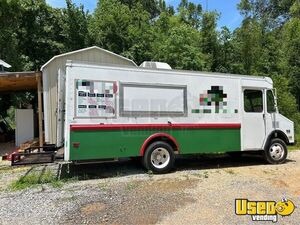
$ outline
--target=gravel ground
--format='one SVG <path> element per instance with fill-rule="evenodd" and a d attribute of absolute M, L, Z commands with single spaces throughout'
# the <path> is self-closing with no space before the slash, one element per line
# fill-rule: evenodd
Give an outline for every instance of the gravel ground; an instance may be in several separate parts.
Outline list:
<path fill-rule="evenodd" d="M 269 200 L 280 201 L 283 196 L 292 200 L 296 206 L 300 206 L 300 151 L 294 151 L 289 154 L 287 163 L 280 165 L 267 165 L 259 156 L 247 156 L 236 159 L 223 155 L 200 156 L 191 158 L 181 158 L 176 161 L 176 171 L 163 175 L 153 175 L 144 171 L 138 163 L 130 161 L 123 161 L 116 163 L 107 163 L 103 164 L 74 166 L 69 168 L 65 165 L 57 164 L 42 165 L 33 167 L 19 167 L 11 168 L 3 163 L 0 166 L 0 224 L 173 224 L 261 224 L 261 222 L 253 222 L 250 216 L 237 216 L 234 212 L 234 202 L 236 198 L 247 198 L 251 200 Z M 8 188 L 11 183 L 25 174 L 29 174 L 33 171 L 41 171 L 49 169 L 55 172 L 63 179 L 73 178 L 73 180 L 64 183 L 63 187 L 55 188 L 48 184 L 39 185 L 32 188 L 19 191 L 13 191 Z M 278 224 L 299 224 L 300 216 L 300 211 L 297 207 L 291 216 L 278 218 Z M 263 224 L 273 224 L 271 221 Z"/>

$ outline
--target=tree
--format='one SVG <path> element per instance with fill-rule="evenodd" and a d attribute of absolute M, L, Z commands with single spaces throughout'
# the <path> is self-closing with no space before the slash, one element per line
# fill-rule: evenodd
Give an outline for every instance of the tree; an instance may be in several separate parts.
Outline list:
<path fill-rule="evenodd" d="M 164 0 L 158 0 L 160 1 L 154 0 L 120 0 L 121 3 L 128 6 L 131 9 L 135 7 L 139 4 L 142 6 L 143 10 L 147 11 L 150 15 L 150 18 L 154 18 L 158 16 L 159 15 L 161 11 L 166 9 L 166 5 Z"/>
<path fill-rule="evenodd" d="M 207 60 L 207 55 L 203 54 L 201 50 L 200 42 L 199 41 L 201 38 L 199 33 L 191 27 L 185 24 L 178 24 L 180 25 L 171 28 L 166 35 L 161 35 L 153 44 L 153 58 L 158 61 L 168 62 L 173 68 L 181 69 L 198 70 L 209 70 L 210 66 Z"/>
<path fill-rule="evenodd" d="M 300 3 L 295 1 L 295 4 L 291 7 L 290 12 L 293 17 L 283 26 L 282 33 L 282 52 L 284 57 L 282 57 L 282 66 L 284 73 L 292 79 L 293 83 L 293 91 L 297 97 L 299 102 L 300 96 Z"/>
<path fill-rule="evenodd" d="M 22 70 L 22 65 L 21 56 L 19 53 L 19 41 L 17 37 L 17 31 L 20 24 L 20 20 L 21 16 L 20 11 L 20 7 L 17 0 L 10 0 L 12 1 L 4 0 L 0 0 L 0 54 L 0 58 L 12 65 L 12 70 Z"/>
<path fill-rule="evenodd" d="M 78 7 L 70 0 L 66 0 L 67 8 L 62 10 L 62 18 L 61 16 L 62 22 L 61 21 L 62 29 L 62 35 L 64 39 L 64 51 L 69 52 L 67 51 L 72 51 L 78 49 L 83 48 L 88 46 L 89 39 L 88 26 L 88 15 L 84 10 L 83 4 Z"/>
<path fill-rule="evenodd" d="M 216 22 L 218 18 L 218 14 L 215 12 L 206 12 L 202 14 L 201 33 L 202 38 L 201 40 L 203 53 L 209 55 L 209 59 L 211 66 L 210 70 L 212 71 L 216 71 L 217 66 L 218 44 L 218 35 L 216 30 L 216 26 L 217 26 Z"/>
<path fill-rule="evenodd" d="M 150 23 L 150 14 L 144 10 L 143 6 L 138 2 L 131 10 L 131 21 L 128 27 L 128 50 L 126 50 L 121 54 L 134 60 L 135 62 L 139 64 L 147 60 L 151 60 L 151 53 L 150 55 L 151 48 L 151 44 L 153 41 L 153 29 Z"/>
<path fill-rule="evenodd" d="M 37 70 L 48 60 L 55 55 L 61 53 L 64 47 L 62 42 L 60 20 L 60 10 L 54 9 L 47 5 L 44 0 L 24 0 L 19 3 L 21 10 L 21 17 L 19 29 L 17 31 L 17 37 L 19 41 L 20 52 L 22 55 L 24 66 L 23 70 Z"/>
<path fill-rule="evenodd" d="M 286 1 L 268 0 L 242 0 L 239 7 L 244 18 L 241 27 L 236 30 L 233 41 L 235 48 L 236 56 L 240 59 L 241 71 L 250 74 L 269 76 L 273 77 L 274 85 L 278 91 L 278 103 L 280 111 L 285 115 L 293 119 L 296 123 L 300 122 L 300 117 L 297 111 L 296 99 L 294 96 L 300 96 L 300 51 L 300 23 L 299 19 L 300 5 L 299 1 L 285 0 Z M 296 130 L 300 131 L 298 125 Z"/>
<path fill-rule="evenodd" d="M 226 27 L 222 27 L 220 32 L 218 36 L 219 49 L 217 57 L 218 64 L 216 68 L 216 71 L 226 73 L 227 73 L 233 70 L 232 69 L 231 67 L 234 62 L 234 55 L 233 50 L 234 48 L 232 40 L 233 36 L 230 30 Z"/>
<path fill-rule="evenodd" d="M 119 54 L 129 49 L 128 41 L 128 32 L 129 26 L 131 22 L 131 12 L 128 6 L 123 4 L 116 0 L 102 0 L 98 2 L 98 3 L 93 16 L 92 16 L 89 28 L 89 32 L 94 43 L 99 46 Z"/>
<path fill-rule="evenodd" d="M 197 4 L 197 5 L 187 0 L 181 0 L 181 1 L 178 8 L 179 13 L 179 17 L 181 21 L 197 29 L 200 27 L 200 22 L 202 11 L 202 6 L 199 4 Z"/>

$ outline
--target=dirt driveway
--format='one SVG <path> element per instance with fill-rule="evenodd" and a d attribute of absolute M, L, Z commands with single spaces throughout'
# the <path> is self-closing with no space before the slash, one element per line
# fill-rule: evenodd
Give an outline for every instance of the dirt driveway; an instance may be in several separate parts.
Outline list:
<path fill-rule="evenodd" d="M 11 169 L 3 164 L 0 168 L 0 224 L 167 224 L 261 224 L 261 222 L 253 222 L 250 216 L 236 216 L 234 206 L 236 198 L 246 198 L 250 200 L 269 200 L 280 201 L 283 196 L 291 200 L 300 208 L 300 151 L 294 151 L 289 154 L 287 163 L 280 165 L 271 165 L 265 164 L 263 159 L 257 156 L 247 156 L 237 159 L 224 155 L 214 155 L 189 158 L 181 158 L 176 161 L 176 171 L 165 175 L 153 175 L 142 170 L 140 165 L 131 161 L 93 165 L 83 165 L 69 168 L 56 164 L 33 167 L 20 167 Z M 28 176 L 33 170 L 40 171 L 50 170 L 58 175 L 64 181 L 62 185 L 41 184 L 23 190 L 15 191 L 10 188 L 13 181 L 24 175 Z M 299 224 L 300 218 L 300 209 L 296 208 L 293 214 L 287 217 L 279 216 L 277 224 Z M 273 224 L 271 221 L 263 224 Z"/>

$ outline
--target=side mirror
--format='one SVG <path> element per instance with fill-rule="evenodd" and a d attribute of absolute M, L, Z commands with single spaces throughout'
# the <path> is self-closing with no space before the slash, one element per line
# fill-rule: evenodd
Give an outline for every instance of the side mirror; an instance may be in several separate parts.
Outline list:
<path fill-rule="evenodd" d="M 273 92 L 274 98 L 277 102 L 277 89 L 275 88 L 273 88 Z"/>
<path fill-rule="evenodd" d="M 274 99 L 274 103 L 275 111 L 278 112 L 277 98 L 277 90 L 278 89 L 274 88 L 273 88 L 272 92 L 273 90 Z"/>

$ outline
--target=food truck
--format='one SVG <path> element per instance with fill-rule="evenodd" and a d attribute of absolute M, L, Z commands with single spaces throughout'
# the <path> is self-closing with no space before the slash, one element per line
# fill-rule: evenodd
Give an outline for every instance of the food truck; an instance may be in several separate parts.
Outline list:
<path fill-rule="evenodd" d="M 224 152 L 263 151 L 267 161 L 274 164 L 283 163 L 287 157 L 287 145 L 294 144 L 294 126 L 293 122 L 279 113 L 276 104 L 275 92 L 272 81 L 269 77 L 200 72 L 166 69 L 87 64 L 83 62 L 68 61 L 66 66 L 65 83 L 66 93 L 65 100 L 64 141 L 65 149 L 64 156 L 66 161 L 81 162 L 98 160 L 117 159 L 125 157 L 140 157 L 145 167 L 155 173 L 165 173 L 171 170 L 174 166 L 176 155 Z"/>

